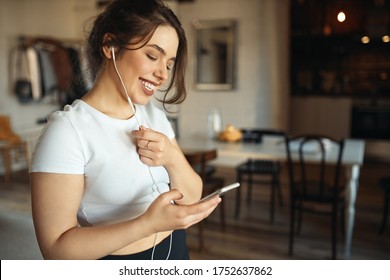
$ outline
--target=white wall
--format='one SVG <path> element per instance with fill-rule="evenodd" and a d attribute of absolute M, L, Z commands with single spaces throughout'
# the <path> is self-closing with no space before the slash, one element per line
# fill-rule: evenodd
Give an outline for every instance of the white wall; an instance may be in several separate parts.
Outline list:
<path fill-rule="evenodd" d="M 207 134 L 207 116 L 210 109 L 214 107 L 218 108 L 222 115 L 223 126 L 230 124 L 240 127 L 286 128 L 289 104 L 288 95 L 288 45 L 287 41 L 288 27 L 288 0 L 201 0 L 197 0 L 193 2 L 184 3 L 179 5 L 179 16 L 187 33 L 190 56 L 190 62 L 188 72 L 188 87 L 189 91 L 188 98 L 180 108 L 180 133 L 185 136 L 196 134 Z M 193 88 L 195 74 L 194 63 L 195 46 L 194 42 L 195 34 L 192 24 L 193 20 L 209 20 L 212 19 L 236 19 L 238 23 L 237 62 L 237 88 L 232 91 L 198 91 Z"/>
<path fill-rule="evenodd" d="M 7 44 L 5 36 L 5 27 L 6 23 L 5 16 L 6 12 L 5 3 L 3 0 L 0 0 L 0 62 L 3 62 L 3 63 L 0 63 L 0 113 L 4 110 L 5 104 L 5 99 L 4 95 L 7 78 L 7 73 L 6 71 L 7 63 L 4 63 L 6 60 L 7 62 L 7 57 L 6 52 L 5 52 Z"/>

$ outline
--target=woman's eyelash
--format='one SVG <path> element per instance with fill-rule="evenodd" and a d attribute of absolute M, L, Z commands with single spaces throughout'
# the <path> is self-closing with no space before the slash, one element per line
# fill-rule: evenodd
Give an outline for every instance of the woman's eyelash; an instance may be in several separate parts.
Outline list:
<path fill-rule="evenodd" d="M 158 59 L 154 56 L 149 54 L 146 54 L 146 55 L 150 60 L 155 61 Z M 174 66 L 172 65 L 168 65 L 166 66 L 167 70 L 171 71 L 172 70 Z"/>
<path fill-rule="evenodd" d="M 152 60 L 155 61 L 157 58 L 149 54 L 147 54 L 147 57 Z"/>

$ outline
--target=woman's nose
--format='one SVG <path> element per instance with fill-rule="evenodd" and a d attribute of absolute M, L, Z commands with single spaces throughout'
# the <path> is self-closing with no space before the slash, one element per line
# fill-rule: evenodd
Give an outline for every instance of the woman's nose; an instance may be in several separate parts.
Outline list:
<path fill-rule="evenodd" d="M 165 82 L 168 78 L 168 70 L 165 63 L 160 63 L 158 67 L 155 72 L 155 76 L 156 76 L 162 81 L 160 82 Z"/>

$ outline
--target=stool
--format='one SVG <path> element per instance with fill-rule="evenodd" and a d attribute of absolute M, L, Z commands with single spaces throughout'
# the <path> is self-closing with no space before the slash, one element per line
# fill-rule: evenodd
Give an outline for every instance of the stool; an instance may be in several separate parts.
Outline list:
<path fill-rule="evenodd" d="M 13 131 L 11 123 L 10 117 L 6 115 L 0 115 L 0 154 L 2 162 L 4 169 L 4 177 L 5 183 L 11 183 L 12 163 L 16 160 L 20 160 L 23 156 L 23 160 L 24 160 L 27 168 L 29 165 L 29 155 L 28 146 L 26 142 L 22 140 L 20 136 Z"/>
<path fill-rule="evenodd" d="M 28 150 L 27 143 L 23 141 L 20 142 L 16 143 L 1 142 L 0 145 L 0 154 L 1 156 L 4 169 L 4 181 L 6 184 L 11 183 L 12 179 L 12 162 L 15 160 L 19 160 L 21 156 L 25 162 L 27 168 L 29 164 Z"/>

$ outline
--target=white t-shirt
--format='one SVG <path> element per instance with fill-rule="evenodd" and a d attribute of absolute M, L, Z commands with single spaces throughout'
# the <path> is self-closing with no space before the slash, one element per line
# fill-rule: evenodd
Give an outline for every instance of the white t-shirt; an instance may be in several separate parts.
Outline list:
<path fill-rule="evenodd" d="M 80 225 L 85 226 L 109 224 L 134 218 L 142 214 L 159 194 L 169 190 L 169 177 L 165 167 L 149 167 L 141 162 L 134 143 L 131 138 L 131 131 L 139 129 L 138 120 L 140 124 L 165 134 L 170 140 L 175 137 L 174 132 L 164 112 L 151 102 L 143 106 L 136 105 L 136 118 L 125 120 L 114 119 L 98 111 L 81 100 L 77 100 L 71 105 L 65 106 L 63 111 L 58 111 L 51 114 L 34 150 L 30 172 L 43 172 L 67 174 L 84 174 L 84 192 L 78 212 L 78 220 Z"/>

